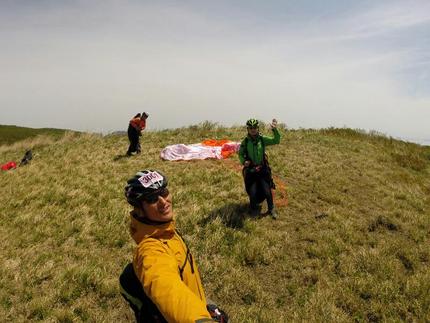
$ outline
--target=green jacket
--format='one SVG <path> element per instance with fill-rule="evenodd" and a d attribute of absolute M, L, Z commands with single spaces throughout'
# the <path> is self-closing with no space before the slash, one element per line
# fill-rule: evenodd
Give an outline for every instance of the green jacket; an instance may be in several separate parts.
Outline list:
<path fill-rule="evenodd" d="M 255 139 L 248 135 L 247 137 L 242 140 L 239 151 L 239 159 L 241 164 L 243 165 L 245 161 L 247 156 L 249 160 L 251 160 L 254 165 L 260 165 L 263 163 L 264 155 L 264 147 L 269 145 L 280 144 L 280 134 L 277 128 L 273 128 L 273 137 L 264 136 L 259 134 Z"/>

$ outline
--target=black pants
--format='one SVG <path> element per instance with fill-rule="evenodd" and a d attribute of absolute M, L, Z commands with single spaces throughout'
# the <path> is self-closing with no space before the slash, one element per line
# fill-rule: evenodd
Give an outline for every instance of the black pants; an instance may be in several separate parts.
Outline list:
<path fill-rule="evenodd" d="M 120 282 L 120 287 L 122 295 L 129 304 L 135 314 L 136 322 L 141 323 L 141 322 L 156 323 L 167 323 L 167 322 L 154 304 L 147 296 L 144 291 L 142 286 L 134 271 L 133 265 L 130 262 L 125 268 L 119 278 Z"/>
<path fill-rule="evenodd" d="M 267 202 L 268 210 L 271 211 L 274 207 L 272 192 L 272 188 L 274 188 L 271 172 L 269 167 L 264 166 L 257 172 L 255 168 L 244 168 L 243 172 L 244 176 L 245 186 L 250 202 L 250 208 L 256 209 L 259 204 L 266 200 Z"/>
<path fill-rule="evenodd" d="M 127 133 L 128 133 L 128 137 L 130 144 L 127 153 L 127 155 L 131 155 L 132 152 L 140 153 L 141 149 L 141 148 L 139 140 L 139 133 L 135 128 L 130 125 L 129 125 Z"/>

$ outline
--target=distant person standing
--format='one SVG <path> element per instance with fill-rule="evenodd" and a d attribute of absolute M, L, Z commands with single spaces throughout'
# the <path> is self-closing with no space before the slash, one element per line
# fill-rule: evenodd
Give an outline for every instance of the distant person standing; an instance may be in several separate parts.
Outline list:
<path fill-rule="evenodd" d="M 128 131 L 127 131 L 130 144 L 128 150 L 126 154 L 130 157 L 134 151 L 138 155 L 141 151 L 140 141 L 139 138 L 142 134 L 142 132 L 146 127 L 146 119 L 148 118 L 148 114 L 145 112 L 136 114 L 130 121 L 129 124 Z"/>
<path fill-rule="evenodd" d="M 268 208 L 268 213 L 273 219 L 277 219 L 277 213 L 274 205 L 272 191 L 275 187 L 265 151 L 266 146 L 280 144 L 280 134 L 277 128 L 277 120 L 273 119 L 270 126 L 273 133 L 273 137 L 261 135 L 259 131 L 259 122 L 255 119 L 249 119 L 246 123 L 247 131 L 247 135 L 241 143 L 239 151 L 239 158 L 240 162 L 243 166 L 243 172 L 246 191 L 249 197 L 251 213 L 254 216 L 259 214 L 259 204 L 266 200 Z"/>

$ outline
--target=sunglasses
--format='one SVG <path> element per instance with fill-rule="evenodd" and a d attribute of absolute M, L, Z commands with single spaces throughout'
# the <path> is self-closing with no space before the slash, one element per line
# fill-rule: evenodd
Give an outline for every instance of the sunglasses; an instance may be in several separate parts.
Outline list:
<path fill-rule="evenodd" d="M 251 127 L 246 127 L 249 129 L 258 129 L 258 126 L 253 126 Z"/>
<path fill-rule="evenodd" d="M 167 188 L 163 188 L 159 190 L 144 197 L 143 198 L 142 200 L 150 204 L 154 204 L 154 203 L 158 202 L 159 196 L 164 197 L 162 198 L 167 198 L 167 197 L 170 193 L 168 189 Z"/>

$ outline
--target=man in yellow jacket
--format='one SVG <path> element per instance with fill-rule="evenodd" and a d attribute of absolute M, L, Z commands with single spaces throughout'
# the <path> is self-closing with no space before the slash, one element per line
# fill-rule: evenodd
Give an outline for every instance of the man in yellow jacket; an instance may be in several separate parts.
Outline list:
<path fill-rule="evenodd" d="M 152 170 L 145 170 L 139 172 L 126 183 L 125 192 L 127 200 L 134 208 L 130 213 L 130 233 L 137 246 L 132 264 L 127 265 L 120 277 L 121 292 L 134 311 L 137 322 L 191 322 L 195 323 L 212 322 L 228 322 L 227 315 L 215 306 L 206 304 L 206 300 L 197 266 L 186 244 L 175 228 L 172 206 L 172 198 L 167 186 L 167 179 L 161 172 Z"/>

